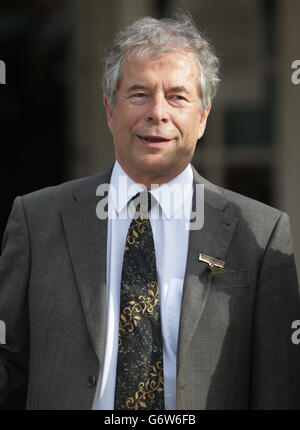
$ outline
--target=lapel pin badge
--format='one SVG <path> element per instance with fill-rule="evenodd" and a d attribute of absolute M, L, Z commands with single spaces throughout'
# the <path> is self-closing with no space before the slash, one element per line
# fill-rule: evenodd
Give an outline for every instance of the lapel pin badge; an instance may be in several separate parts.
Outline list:
<path fill-rule="evenodd" d="M 225 264 L 225 262 L 223 261 L 207 255 L 200 253 L 199 256 L 199 261 L 201 261 L 207 263 L 212 274 L 217 274 L 225 272 L 224 266 Z"/>

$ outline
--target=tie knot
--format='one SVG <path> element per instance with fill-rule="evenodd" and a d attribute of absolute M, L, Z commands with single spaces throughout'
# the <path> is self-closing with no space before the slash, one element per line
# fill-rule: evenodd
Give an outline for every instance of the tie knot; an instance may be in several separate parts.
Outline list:
<path fill-rule="evenodd" d="M 143 192 L 138 193 L 132 198 L 133 204 L 134 202 L 136 212 L 136 216 L 139 217 L 148 218 L 149 216 L 149 212 L 154 203 L 154 198 L 151 194 L 151 193 L 147 191 L 143 191 Z"/>

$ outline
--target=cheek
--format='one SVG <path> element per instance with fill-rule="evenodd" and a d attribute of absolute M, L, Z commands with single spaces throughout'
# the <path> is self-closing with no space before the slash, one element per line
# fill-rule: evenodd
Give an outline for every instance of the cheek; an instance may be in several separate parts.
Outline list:
<path fill-rule="evenodd" d="M 198 112 L 194 112 L 189 110 L 183 115 L 177 116 L 179 117 L 173 116 L 173 123 L 180 133 L 186 144 L 192 145 L 198 140 L 198 136 L 200 129 L 199 124 L 200 126 L 200 116 Z"/>
<path fill-rule="evenodd" d="M 135 116 L 129 115 L 123 115 L 116 123 L 117 131 L 118 129 L 118 134 L 120 138 L 124 138 L 129 135 L 134 133 L 135 128 L 139 121 L 138 120 Z"/>
<path fill-rule="evenodd" d="M 126 128 L 130 130 L 136 124 L 144 117 L 143 109 L 140 108 L 142 107 L 133 106 L 129 104 L 124 104 L 121 109 L 119 113 L 117 118 L 123 128 Z"/>
<path fill-rule="evenodd" d="M 201 124 L 199 115 L 198 117 L 197 115 L 194 119 L 193 123 L 190 125 L 191 137 L 194 141 L 195 144 L 199 138 L 202 136 L 203 132 L 203 127 Z"/>
<path fill-rule="evenodd" d="M 196 143 L 199 137 L 199 126 L 196 121 L 194 122 L 189 121 L 185 124 L 184 129 L 184 142 L 186 146 L 193 147 Z"/>

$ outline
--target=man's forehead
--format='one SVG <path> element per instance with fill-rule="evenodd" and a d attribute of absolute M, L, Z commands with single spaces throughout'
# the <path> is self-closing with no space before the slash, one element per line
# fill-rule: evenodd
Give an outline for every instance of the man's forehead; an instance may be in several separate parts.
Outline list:
<path fill-rule="evenodd" d="M 121 81 L 126 82 L 126 89 L 133 87 L 133 89 L 143 89 L 142 87 L 148 87 L 157 77 L 163 80 L 167 86 L 175 89 L 184 91 L 184 90 L 195 82 L 189 78 L 197 78 L 199 71 L 198 65 L 193 54 L 189 52 L 185 53 L 177 52 L 163 52 L 153 57 L 145 56 L 128 57 L 124 62 L 122 68 Z"/>
<path fill-rule="evenodd" d="M 193 52 L 189 51 L 171 49 L 167 49 L 162 51 L 156 52 L 157 51 L 152 52 L 144 51 L 136 49 L 126 55 L 123 61 L 123 66 L 136 66 L 143 67 L 146 63 L 148 67 L 152 65 L 165 64 L 163 63 L 169 64 L 170 62 L 180 65 L 184 63 L 198 67 L 195 54 Z"/>

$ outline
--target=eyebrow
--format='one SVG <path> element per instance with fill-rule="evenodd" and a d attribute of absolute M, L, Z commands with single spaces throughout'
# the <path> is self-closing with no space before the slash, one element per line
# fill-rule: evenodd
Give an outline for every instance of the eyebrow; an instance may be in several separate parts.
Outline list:
<path fill-rule="evenodd" d="M 127 93 L 134 91 L 141 90 L 145 90 L 149 89 L 145 86 L 140 84 L 136 84 L 132 86 L 127 90 Z"/>
<path fill-rule="evenodd" d="M 174 86 L 176 87 L 172 87 L 167 91 L 174 92 L 185 93 L 189 95 L 191 95 L 190 91 L 184 86 Z M 150 89 L 148 87 L 141 84 L 136 84 L 132 86 L 127 90 L 127 93 L 134 91 L 141 90 L 146 90 Z"/>
<path fill-rule="evenodd" d="M 185 93 L 190 95 L 191 94 L 189 90 L 184 86 L 176 86 L 169 89 L 171 90 L 169 91 L 174 92 Z"/>

